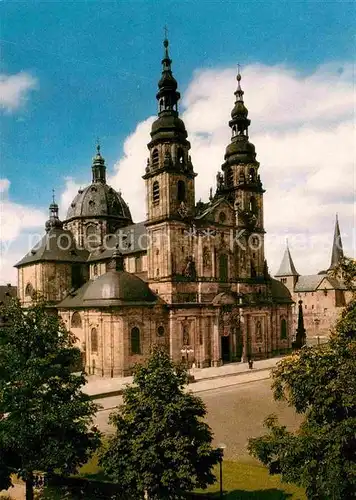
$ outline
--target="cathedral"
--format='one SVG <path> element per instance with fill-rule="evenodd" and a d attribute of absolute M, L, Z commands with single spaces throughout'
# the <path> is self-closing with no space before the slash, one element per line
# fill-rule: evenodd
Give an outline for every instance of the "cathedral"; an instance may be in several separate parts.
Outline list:
<path fill-rule="evenodd" d="M 264 234 L 263 187 L 254 145 L 249 140 L 250 121 L 238 72 L 234 104 L 228 124 L 231 130 L 231 141 L 227 146 L 217 178 L 217 187 L 206 202 L 195 200 L 195 173 L 185 124 L 179 116 L 178 105 L 180 97 L 177 82 L 172 72 L 167 39 L 165 39 L 161 74 L 157 91 L 158 115 L 152 126 L 148 147 L 147 165 L 142 167 L 142 176 L 146 189 L 147 216 L 145 221 L 133 223 L 130 211 L 121 194 L 107 184 L 105 161 L 98 146 L 92 165 L 92 183 L 80 189 L 69 207 L 64 221 L 59 220 L 57 204 L 52 200 L 43 238 L 16 266 L 18 270 L 18 296 L 25 307 L 40 295 L 60 315 L 68 329 L 73 332 L 82 351 L 83 366 L 88 373 L 106 377 L 131 375 L 134 363 L 144 361 L 155 343 L 164 346 L 174 360 L 201 367 L 216 366 L 229 362 L 264 358 L 286 352 L 291 348 L 293 326 L 291 293 L 286 285 L 270 276 L 264 254 Z"/>

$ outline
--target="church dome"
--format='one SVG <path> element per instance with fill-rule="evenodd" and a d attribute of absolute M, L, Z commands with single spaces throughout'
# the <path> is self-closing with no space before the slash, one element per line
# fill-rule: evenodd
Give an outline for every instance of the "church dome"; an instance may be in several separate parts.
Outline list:
<path fill-rule="evenodd" d="M 99 277 L 90 284 L 84 293 L 83 300 L 84 305 L 93 305 L 109 306 L 129 304 L 153 304 L 158 301 L 158 297 L 154 294 L 146 283 L 135 275 L 124 271 L 112 269 Z"/>
<path fill-rule="evenodd" d="M 66 220 L 70 220 L 74 218 L 83 217 L 109 217 L 122 220 L 130 224 L 132 223 L 131 213 L 126 203 L 120 194 L 111 187 L 105 183 L 98 182 L 94 182 L 81 191 L 81 188 L 68 209 Z"/>

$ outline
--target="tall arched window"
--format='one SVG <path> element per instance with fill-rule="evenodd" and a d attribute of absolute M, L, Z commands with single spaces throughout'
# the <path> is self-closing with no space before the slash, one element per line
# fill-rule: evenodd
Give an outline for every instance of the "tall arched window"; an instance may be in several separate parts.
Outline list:
<path fill-rule="evenodd" d="M 91 331 L 91 352 L 93 353 L 97 353 L 98 351 L 98 334 L 96 328 L 92 328 Z"/>
<path fill-rule="evenodd" d="M 249 209 L 252 213 L 256 214 L 257 212 L 257 203 L 255 197 L 252 196 L 250 199 L 249 204 Z"/>
<path fill-rule="evenodd" d="M 224 253 L 219 255 L 219 277 L 220 281 L 227 282 L 228 280 L 228 256 Z"/>
<path fill-rule="evenodd" d="M 154 181 L 152 188 L 152 195 L 153 203 L 158 203 L 160 198 L 160 192 L 159 185 L 158 181 Z"/>
<path fill-rule="evenodd" d="M 159 162 L 159 154 L 158 149 L 154 149 L 152 153 L 152 164 L 153 166 L 157 166 Z"/>
<path fill-rule="evenodd" d="M 140 339 L 140 331 L 138 327 L 134 327 L 131 331 L 131 354 L 140 354 L 141 352 Z"/>
<path fill-rule="evenodd" d="M 232 187 L 234 183 L 234 180 L 233 171 L 230 167 L 227 171 L 226 175 L 226 179 L 227 187 Z"/>
<path fill-rule="evenodd" d="M 28 283 L 25 288 L 25 296 L 28 297 L 32 297 L 33 295 L 34 290 L 31 284 L 29 283 Z"/>
<path fill-rule="evenodd" d="M 94 264 L 93 269 L 93 276 L 97 276 L 98 274 L 98 265 L 96 264 Z"/>
<path fill-rule="evenodd" d="M 251 182 L 255 182 L 255 170 L 252 168 L 250 168 L 249 171 L 249 181 Z"/>
<path fill-rule="evenodd" d="M 186 189 L 184 181 L 180 180 L 179 179 L 177 186 L 177 197 L 179 202 L 185 202 L 186 200 Z"/>
<path fill-rule="evenodd" d="M 280 338 L 283 339 L 287 339 L 287 323 L 286 319 L 282 318 L 281 321 L 281 327 Z"/>
<path fill-rule="evenodd" d="M 79 313 L 80 312 L 74 312 L 71 319 L 71 327 L 74 328 L 82 328 L 82 324 L 81 317 Z"/>

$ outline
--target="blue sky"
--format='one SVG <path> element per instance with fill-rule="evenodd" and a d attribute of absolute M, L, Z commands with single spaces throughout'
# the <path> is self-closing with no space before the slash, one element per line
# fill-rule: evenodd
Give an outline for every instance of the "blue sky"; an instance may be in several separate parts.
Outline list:
<path fill-rule="evenodd" d="M 52 187 L 62 189 L 64 176 L 75 175 L 84 180 L 91 174 L 89 168 L 96 138 L 100 137 L 108 164 L 113 162 L 124 138 L 132 131 L 137 123 L 156 111 L 155 92 L 160 69 L 161 47 L 164 23 L 168 26 L 175 72 L 183 93 L 195 69 L 258 62 L 267 64 L 286 63 L 308 72 L 323 61 L 352 58 L 353 47 L 351 41 L 354 7 L 351 2 L 239 2 L 199 0 L 182 2 L 153 1 L 87 2 L 3 2 L 1 34 L 2 43 L 1 72 L 10 74 L 26 70 L 38 79 L 38 86 L 22 109 L 2 116 L 1 175 L 11 180 L 11 195 L 15 201 L 47 205 Z"/>
<path fill-rule="evenodd" d="M 312 75 L 325 65 L 334 65 L 328 74 L 332 78 L 345 71 L 345 64 L 351 64 L 354 54 L 354 33 L 355 3 L 342 1 L 209 1 L 134 1 L 113 2 L 98 1 L 56 2 L 1 2 L 1 50 L 0 73 L 5 78 L 22 73 L 31 83 L 19 93 L 20 98 L 15 104 L 1 103 L 1 149 L 0 178 L 11 182 L 6 201 L 24 208 L 46 210 L 51 197 L 51 189 L 55 188 L 59 196 L 68 188 L 65 179 L 71 177 L 76 185 L 90 183 L 90 167 L 97 137 L 99 137 L 109 171 L 114 175 L 122 158 L 124 142 L 134 133 L 137 125 L 156 113 L 155 97 L 162 53 L 163 25 L 168 26 L 173 69 L 183 96 L 190 93 L 196 75 L 208 70 L 217 74 L 240 63 L 243 68 L 261 65 L 266 68 L 280 67 L 298 74 L 297 81 Z M 253 93 L 245 87 L 247 106 L 253 109 Z M 143 146 L 149 141 L 149 133 L 141 138 Z M 273 127 L 265 115 L 264 128 Z M 253 123 L 259 120 L 257 111 L 255 117 L 250 114 Z M 214 91 L 218 94 L 223 90 L 217 85 Z M 334 212 L 327 215 L 332 222 Z"/>

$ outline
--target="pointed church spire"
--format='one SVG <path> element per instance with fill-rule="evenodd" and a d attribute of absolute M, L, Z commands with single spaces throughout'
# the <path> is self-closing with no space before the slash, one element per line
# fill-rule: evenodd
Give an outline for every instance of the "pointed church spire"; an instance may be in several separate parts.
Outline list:
<path fill-rule="evenodd" d="M 278 271 L 276 275 L 274 276 L 278 277 L 297 276 L 299 276 L 299 273 L 297 272 L 292 259 L 287 241 L 287 246 L 280 266 Z"/>
<path fill-rule="evenodd" d="M 341 237 L 338 218 L 338 216 L 336 213 L 335 227 L 334 232 L 333 245 L 332 249 L 331 262 L 328 271 L 329 271 L 336 268 L 344 256 Z"/>
<path fill-rule="evenodd" d="M 105 161 L 103 157 L 101 156 L 99 139 L 98 141 L 97 139 L 97 148 L 96 146 L 97 153 L 93 159 L 92 168 L 92 182 L 94 183 L 98 182 L 106 184 L 106 170 Z"/>

